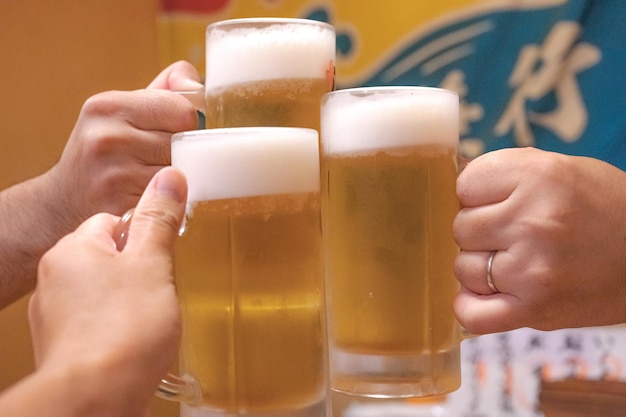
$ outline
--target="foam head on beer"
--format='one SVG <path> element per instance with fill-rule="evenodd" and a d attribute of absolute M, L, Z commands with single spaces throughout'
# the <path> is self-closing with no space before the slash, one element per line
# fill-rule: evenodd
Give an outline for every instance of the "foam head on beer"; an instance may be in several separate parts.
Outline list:
<path fill-rule="evenodd" d="M 319 191 L 319 165 L 318 134 L 314 129 L 271 127 L 251 127 L 247 128 L 215 129 L 192 131 L 175 134 L 172 138 L 172 165 L 183 171 L 186 176 L 188 184 L 188 203 L 203 201 L 242 197 Z"/>
<path fill-rule="evenodd" d="M 368 93 L 361 89 L 355 89 L 353 94 L 336 94 L 325 97 L 324 101 L 332 100 L 332 106 L 322 106 L 322 116 L 323 120 L 322 137 L 333 137 L 324 143 L 324 152 L 328 154 L 370 151 L 384 148 L 388 149 L 419 145 L 436 145 L 449 147 L 455 149 L 458 145 L 458 95 L 450 91 L 439 89 L 409 87 L 405 89 L 398 87 L 372 88 Z M 363 100 L 364 95 L 371 96 Z"/>
<path fill-rule="evenodd" d="M 207 27 L 206 64 L 206 90 L 214 88 L 263 80 L 304 78 L 319 78 L 335 58 L 335 34 L 333 26 L 320 22 L 303 19 L 236 19 L 216 23 Z"/>

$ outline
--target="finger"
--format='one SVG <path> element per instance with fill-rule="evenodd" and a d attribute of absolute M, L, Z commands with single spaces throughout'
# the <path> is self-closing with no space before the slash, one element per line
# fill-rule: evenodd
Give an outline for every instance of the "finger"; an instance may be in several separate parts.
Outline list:
<path fill-rule="evenodd" d="M 184 61 L 178 61 L 168 67 L 164 70 L 152 81 L 148 87 L 150 89 L 163 89 L 170 90 L 179 94 L 186 98 L 198 111 L 204 111 L 205 104 L 204 101 L 204 85 L 200 82 L 200 77 L 195 67 L 188 62 Z"/>
<path fill-rule="evenodd" d="M 167 132 L 171 133 L 193 129 L 197 127 L 198 118 L 195 108 L 189 101 L 180 95 L 170 91 L 160 90 L 139 90 L 131 92 L 110 91 L 92 96 L 85 103 L 80 113 L 87 120 L 104 120 L 112 126 L 118 125 L 118 120 L 123 120 L 126 124 L 141 130 Z"/>
<path fill-rule="evenodd" d="M 501 234 L 501 229 L 497 227 L 496 218 L 496 214 L 491 206 L 476 208 L 465 208 L 460 210 L 455 217 L 453 224 L 453 235 L 456 242 L 460 249 L 466 251 L 489 251 L 495 249 Z"/>
<path fill-rule="evenodd" d="M 149 89 L 136 91 L 137 96 L 133 102 L 129 103 L 127 121 L 137 128 L 143 130 L 161 131 L 171 133 L 195 129 L 198 125 L 198 116 L 194 105 L 187 99 L 181 95 L 171 91 L 161 90 L 152 90 Z"/>
<path fill-rule="evenodd" d="M 153 89 L 179 90 L 184 91 L 191 91 L 198 90 L 203 88 L 199 75 L 195 67 L 187 61 L 178 61 L 165 68 L 148 86 L 148 88 Z"/>
<path fill-rule="evenodd" d="M 101 146 L 100 155 L 106 155 L 112 158 L 124 160 L 129 157 L 146 165 L 164 166 L 170 164 L 171 158 L 171 139 L 173 132 L 169 132 L 153 130 L 143 130 L 127 125 L 120 125 L 116 126 L 103 119 L 101 129 L 106 135 L 98 144 L 94 140 L 94 145 Z M 136 173 L 128 171 L 127 176 L 133 177 Z M 115 166 L 114 161 L 110 161 L 110 166 Z M 146 182 L 140 193 L 145 189 Z M 152 178 L 154 171 L 149 178 Z M 139 170 L 143 167 L 137 167 Z"/>
<path fill-rule="evenodd" d="M 68 234 L 55 243 L 55 245 L 42 256 L 38 265 L 38 286 L 45 284 L 49 275 L 48 271 L 51 265 L 58 265 L 57 259 L 66 259 L 69 253 L 73 256 L 86 247 L 95 248 L 102 252 L 112 254 L 116 252 L 116 244 L 114 238 L 115 228 L 118 222 L 118 217 L 107 213 L 99 213 L 89 218 L 79 225 L 73 232 Z"/>
<path fill-rule="evenodd" d="M 471 334 L 485 334 L 506 331 L 525 326 L 520 320 L 516 316 L 518 301 L 516 298 L 508 294 L 500 293 L 487 296 L 476 294 L 463 287 L 454 299 L 454 310 L 460 325 Z"/>
<path fill-rule="evenodd" d="M 136 163 L 126 165 L 127 169 L 121 169 L 121 163 L 116 166 L 114 161 L 110 167 L 110 176 L 107 177 L 107 181 L 100 181 L 97 188 L 99 192 L 100 201 L 98 210 L 120 216 L 130 207 L 135 207 L 149 182 L 154 175 L 167 164 L 156 165 L 148 162 L 144 165 Z"/>
<path fill-rule="evenodd" d="M 478 295 L 491 295 L 495 292 L 489 287 L 487 281 L 489 259 L 493 251 L 481 251 L 477 252 L 467 251 L 461 251 L 457 256 L 454 263 L 454 271 L 455 275 L 461 284 L 468 290 Z M 520 283 L 517 277 L 520 273 L 514 256 L 508 250 L 497 250 L 492 258 L 491 273 L 493 283 L 500 293 L 512 294 L 518 290 Z"/>
<path fill-rule="evenodd" d="M 119 218 L 116 216 L 106 213 L 99 213 L 89 218 L 79 225 L 73 234 L 67 236 L 83 237 L 100 242 L 106 246 L 115 249 L 115 243 L 112 237 L 114 236 L 116 226 L 117 226 Z"/>
<path fill-rule="evenodd" d="M 136 160 L 141 162 L 146 166 L 155 166 L 157 169 L 171 164 L 171 138 L 174 133 L 164 132 L 156 132 L 143 132 L 138 136 L 143 142 L 143 146 L 133 146 L 131 149 L 132 154 Z M 156 171 L 151 173 L 150 179 L 156 172 Z"/>
<path fill-rule="evenodd" d="M 184 176 L 177 168 L 167 167 L 159 171 L 149 183 L 134 212 L 127 239 L 125 251 L 139 249 L 145 251 L 154 252 L 171 253 L 176 238 L 184 215 L 187 190 L 187 184 Z"/>
<path fill-rule="evenodd" d="M 462 208 L 457 214 L 453 222 L 453 236 L 461 250 L 472 251 L 488 251 L 508 248 L 519 239 L 519 225 L 517 213 L 519 207 L 510 198 L 502 202 L 478 207 Z"/>
<path fill-rule="evenodd" d="M 454 272 L 461 285 L 471 292 L 480 295 L 490 295 L 494 293 L 487 283 L 487 275 L 488 263 L 491 252 L 485 251 L 478 252 L 466 251 L 461 251 L 457 256 L 454 263 Z M 492 262 L 492 276 L 495 277 L 496 273 L 494 266 L 495 262 Z M 493 260 L 495 261 L 495 256 Z"/>
<path fill-rule="evenodd" d="M 511 165 L 515 163 L 515 156 L 511 152 L 519 149 L 502 149 L 484 154 L 469 162 L 457 178 L 457 195 L 462 207 L 476 207 L 495 203 L 503 201 L 511 195 L 518 183 L 518 179 Z"/>

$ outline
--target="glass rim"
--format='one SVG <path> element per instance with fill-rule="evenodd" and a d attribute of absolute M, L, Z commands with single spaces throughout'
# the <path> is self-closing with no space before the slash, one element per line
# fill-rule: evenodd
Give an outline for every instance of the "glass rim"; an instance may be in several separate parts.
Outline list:
<path fill-rule="evenodd" d="M 300 24 L 326 27 L 334 32 L 335 30 L 334 26 L 329 23 L 317 20 L 304 18 L 273 17 L 272 17 L 251 17 L 247 18 L 237 18 L 222 20 L 208 24 L 206 28 L 207 32 L 212 29 L 223 27 L 238 26 L 248 24 L 263 24 L 267 25 L 276 24 Z"/>
<path fill-rule="evenodd" d="M 452 90 L 439 87 L 425 86 L 417 86 L 404 85 L 400 86 L 376 86 L 354 87 L 335 90 L 324 94 L 322 100 L 323 100 L 331 96 L 336 96 L 346 94 L 361 96 L 367 96 L 376 93 L 410 92 L 423 93 L 451 94 L 458 97 L 458 93 Z"/>
<path fill-rule="evenodd" d="M 244 127 L 210 128 L 208 129 L 198 129 L 174 133 L 171 137 L 171 142 L 186 140 L 191 140 L 203 138 L 223 138 L 227 136 L 249 137 L 261 134 L 268 134 L 272 132 L 287 134 L 291 132 L 295 134 L 319 137 L 318 131 L 311 128 L 279 126 L 246 126 Z"/>

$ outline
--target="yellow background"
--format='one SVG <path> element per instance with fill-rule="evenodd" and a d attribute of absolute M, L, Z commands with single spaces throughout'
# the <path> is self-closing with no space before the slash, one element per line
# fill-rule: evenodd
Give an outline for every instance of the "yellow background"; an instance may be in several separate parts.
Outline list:
<path fill-rule="evenodd" d="M 203 51 L 206 25 L 212 22 L 230 18 L 253 17 L 307 17 L 312 10 L 323 8 L 329 12 L 330 23 L 336 27 L 337 33 L 349 33 L 355 43 L 353 53 L 348 57 L 338 56 L 336 68 L 338 82 L 354 80 L 359 74 L 388 54 L 391 48 L 400 43 L 424 23 L 432 21 L 447 14 L 453 10 L 485 2 L 481 0 L 443 0 L 435 1 L 413 0 L 386 0 L 382 2 L 378 0 L 293 0 L 273 1 L 251 0 L 233 0 L 227 9 L 219 13 L 209 14 L 171 13 L 167 15 L 162 15 L 159 24 L 160 40 L 163 45 L 161 59 L 163 63 L 178 59 L 184 59 L 193 63 L 202 74 L 205 66 Z"/>

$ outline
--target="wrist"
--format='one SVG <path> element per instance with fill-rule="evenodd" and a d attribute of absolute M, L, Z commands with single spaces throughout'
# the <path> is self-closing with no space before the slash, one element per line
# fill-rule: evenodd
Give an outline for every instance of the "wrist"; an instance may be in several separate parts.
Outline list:
<path fill-rule="evenodd" d="M 77 372 L 76 366 L 66 368 L 59 367 L 40 369 L 29 375 L 5 391 L 0 396 L 0 415 L 52 417 L 108 417 L 117 415 L 101 405 L 102 400 L 98 396 L 97 387 L 80 376 L 84 372 Z"/>
<path fill-rule="evenodd" d="M 110 363 L 109 358 L 91 358 L 83 361 L 73 358 L 66 363 L 46 366 L 39 369 L 33 374 L 32 378 L 40 388 L 41 393 L 33 397 L 47 408 L 52 404 L 56 404 L 58 409 L 63 411 L 50 414 L 51 417 L 61 416 L 66 417 L 134 417 L 144 415 L 153 391 L 143 393 L 129 377 L 129 369 L 118 369 Z M 49 415 L 45 413 L 33 415 Z"/>

